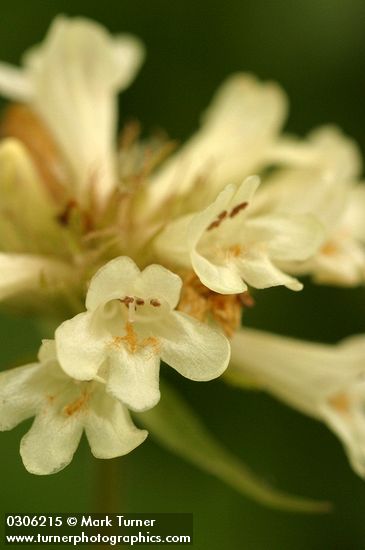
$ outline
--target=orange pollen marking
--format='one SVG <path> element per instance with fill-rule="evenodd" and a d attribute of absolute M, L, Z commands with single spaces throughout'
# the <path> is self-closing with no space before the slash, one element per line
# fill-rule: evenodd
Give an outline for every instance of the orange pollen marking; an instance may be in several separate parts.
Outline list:
<path fill-rule="evenodd" d="M 134 353 L 137 351 L 138 347 L 138 338 L 136 333 L 134 330 L 133 324 L 129 322 L 127 322 L 125 326 L 126 331 L 126 335 L 123 337 L 121 337 L 121 341 L 126 343 L 127 348 L 130 353 Z"/>
<path fill-rule="evenodd" d="M 146 347 L 150 346 L 152 349 L 153 353 L 157 355 L 158 354 L 160 353 L 161 345 L 159 341 L 156 337 L 152 336 L 149 336 L 142 341 L 141 345 L 143 348 Z"/>
<path fill-rule="evenodd" d="M 231 211 L 229 215 L 230 218 L 232 218 L 236 216 L 240 211 L 244 209 L 248 206 L 248 202 L 245 201 L 235 206 Z"/>
<path fill-rule="evenodd" d="M 329 399 L 329 402 L 339 413 L 344 414 L 349 412 L 350 406 L 350 401 L 348 395 L 344 393 L 340 393 L 333 396 Z"/>
<path fill-rule="evenodd" d="M 151 347 L 154 353 L 158 354 L 160 350 L 160 343 L 158 338 L 151 336 L 146 338 L 141 341 L 138 341 L 138 336 L 135 331 L 132 323 L 127 322 L 125 326 L 126 333 L 125 336 L 115 336 L 109 345 L 118 349 L 123 345 L 125 345 L 129 353 L 133 354 L 137 352 L 137 351 L 146 347 Z"/>
<path fill-rule="evenodd" d="M 160 300 L 155 299 L 151 299 L 150 302 L 150 304 L 154 307 L 160 307 L 161 305 L 162 304 L 158 301 Z"/>
<path fill-rule="evenodd" d="M 335 243 L 329 241 L 322 246 L 321 251 L 324 254 L 328 256 L 331 256 L 337 253 L 338 249 Z"/>
<path fill-rule="evenodd" d="M 110 346 L 118 349 L 119 348 L 120 348 L 123 342 L 123 338 L 125 338 L 120 336 L 115 336 L 110 343 Z"/>
<path fill-rule="evenodd" d="M 90 394 L 86 391 L 84 391 L 82 395 L 76 400 L 68 405 L 64 408 L 64 413 L 69 417 L 82 410 L 85 406 L 89 398 Z"/>
<path fill-rule="evenodd" d="M 136 297 L 136 304 L 139 305 L 144 305 L 145 303 L 145 301 L 143 299 Z"/>
<path fill-rule="evenodd" d="M 240 245 L 236 244 L 231 246 L 227 249 L 227 250 L 230 256 L 237 257 L 238 257 L 241 255 L 242 251 L 242 249 Z"/>

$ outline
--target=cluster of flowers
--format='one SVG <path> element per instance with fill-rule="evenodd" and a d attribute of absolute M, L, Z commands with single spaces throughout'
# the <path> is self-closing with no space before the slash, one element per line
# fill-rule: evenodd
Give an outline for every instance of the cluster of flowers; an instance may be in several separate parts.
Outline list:
<path fill-rule="evenodd" d="M 52 25 L 44 42 L 26 53 L 22 69 L 0 63 L 0 91 L 14 102 L 6 109 L 1 126 L 0 159 L 0 297 L 6 305 L 33 311 L 58 324 L 54 340 L 44 340 L 36 363 L 9 370 L 0 374 L 0 430 L 10 429 L 26 418 L 36 416 L 33 425 L 21 441 L 21 455 L 26 468 L 34 474 L 51 474 L 65 467 L 71 460 L 84 429 L 94 456 L 107 459 L 128 453 L 143 442 L 148 432 L 133 425 L 129 411 L 146 411 L 159 402 L 159 368 L 161 360 L 191 380 L 206 381 L 224 374 L 228 381 L 245 386 L 248 379 L 302 411 L 326 422 L 341 437 L 356 472 L 365 477 L 365 337 L 357 337 L 335 346 L 312 344 L 240 327 L 242 310 L 252 304 L 252 290 L 282 285 L 297 292 L 303 288 L 297 277 L 308 274 L 317 283 L 354 286 L 365 281 L 365 189 L 359 182 L 361 161 L 357 146 L 334 127 L 321 127 L 302 140 L 281 133 L 288 105 L 284 92 L 274 83 L 262 83 L 249 74 L 234 74 L 221 86 L 204 115 L 200 129 L 181 149 L 173 150 L 173 143 L 158 136 L 141 140 L 135 123 L 127 125 L 116 143 L 117 94 L 130 84 L 145 55 L 140 41 L 128 35 L 110 36 L 104 28 L 88 20 L 58 17 Z"/>

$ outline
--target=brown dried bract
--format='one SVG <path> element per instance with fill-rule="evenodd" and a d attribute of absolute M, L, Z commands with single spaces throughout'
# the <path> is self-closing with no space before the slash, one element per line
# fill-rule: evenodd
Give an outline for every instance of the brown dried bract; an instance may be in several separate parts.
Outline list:
<path fill-rule="evenodd" d="M 11 104 L 6 110 L 0 125 L 0 138 L 6 138 L 10 137 L 15 138 L 23 143 L 30 154 L 39 173 L 46 187 L 50 193 L 58 202 L 63 199 L 67 182 L 67 171 L 58 147 L 47 128 L 36 114 L 28 107 L 22 104 Z"/>
<path fill-rule="evenodd" d="M 226 295 L 215 293 L 203 285 L 194 273 L 190 273 L 185 277 L 183 287 L 181 298 L 178 306 L 178 310 L 182 311 L 202 322 L 212 319 L 219 324 L 228 337 L 232 337 L 236 329 L 240 326 L 243 307 L 251 307 L 253 302 L 248 292 L 234 295 Z"/>

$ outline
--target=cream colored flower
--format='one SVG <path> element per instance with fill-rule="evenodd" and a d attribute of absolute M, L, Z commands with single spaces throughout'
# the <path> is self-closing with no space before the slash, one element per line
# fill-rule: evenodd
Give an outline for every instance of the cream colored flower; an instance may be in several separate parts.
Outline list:
<path fill-rule="evenodd" d="M 365 336 L 352 337 L 336 345 L 328 345 L 306 342 L 245 328 L 233 338 L 231 364 L 227 373 L 233 383 L 251 384 L 259 389 L 265 390 L 302 412 L 326 423 L 336 434 L 344 445 L 353 468 L 360 476 L 365 477 Z"/>
<path fill-rule="evenodd" d="M 57 211 L 55 205 L 41 181 L 24 147 L 15 140 L 9 139 L 2 142 L 0 146 L 0 192 L 1 196 L 0 213 L 0 300 L 8 299 L 18 295 L 24 305 L 40 294 L 52 296 L 60 292 L 68 292 L 67 288 L 76 284 L 76 273 L 66 258 L 72 246 L 67 233 L 57 222 Z"/>
<path fill-rule="evenodd" d="M 323 128 L 312 135 L 309 145 L 292 146 L 299 158 L 299 150 L 303 156 L 301 168 L 283 169 L 267 178 L 257 194 L 253 207 L 255 216 L 275 212 L 282 215 L 289 214 L 295 215 L 312 214 L 322 223 L 324 234 L 323 244 L 312 257 L 304 261 L 285 266 L 289 273 L 296 275 L 310 274 L 317 283 L 352 286 L 365 282 L 365 187 L 354 180 L 361 168 L 361 161 L 355 144 L 333 128 Z M 316 155 L 318 162 L 313 162 Z"/>
<path fill-rule="evenodd" d="M 129 85 L 141 63 L 143 56 L 143 48 L 137 39 L 128 35 L 121 35 L 114 38 L 99 24 L 83 18 L 69 19 L 60 15 L 54 21 L 43 43 L 27 52 L 24 56 L 22 70 L 0 63 L 0 90 L 4 95 L 27 104 L 40 115 L 58 144 L 67 161 L 70 174 L 70 185 L 80 201 L 85 203 L 90 189 L 102 202 L 106 199 L 117 183 L 114 143 L 117 122 L 116 99 L 117 93 Z"/>
<path fill-rule="evenodd" d="M 126 407 L 105 391 L 105 385 L 99 381 L 81 382 L 69 378 L 59 366 L 53 341 L 45 341 L 40 350 L 39 362 L 0 373 L 0 430 L 10 430 L 24 420 L 36 416 L 32 426 L 21 442 L 20 452 L 26 469 L 33 474 L 44 475 L 55 473 L 67 466 L 71 462 L 84 430 L 94 457 L 106 459 L 127 454 L 144 441 L 147 435 L 146 431 L 137 429 L 133 424 Z"/>
<path fill-rule="evenodd" d="M 205 193 L 211 201 L 229 183 L 238 183 L 252 172 L 256 172 L 266 163 L 266 155 L 271 149 L 280 131 L 287 112 L 287 101 L 284 91 L 274 82 L 259 82 L 254 76 L 239 72 L 229 77 L 218 90 L 202 119 L 201 128 L 182 148 L 165 163 L 152 179 L 147 191 L 150 205 L 159 207 L 165 199 L 173 195 L 196 194 L 195 200 L 199 204 Z M 199 193 L 196 193 L 196 187 L 200 181 Z"/>
<path fill-rule="evenodd" d="M 217 377 L 227 368 L 230 352 L 228 340 L 220 333 L 182 313 L 174 311 L 179 299 L 182 282 L 178 276 L 159 265 L 150 265 L 141 272 L 129 257 L 117 257 L 99 270 L 91 280 L 86 299 L 87 311 L 62 324 L 56 331 L 56 340 L 58 355 L 62 368 L 72 377 L 81 380 L 92 380 L 98 375 L 105 377 L 108 391 L 132 409 L 143 410 L 153 406 L 159 401 L 159 367 L 161 359 L 188 379 L 206 381 Z M 107 359 L 107 366 L 100 371 Z"/>
<path fill-rule="evenodd" d="M 202 283 L 213 291 L 225 294 L 236 294 L 247 290 L 248 285 L 258 288 L 284 285 L 293 290 L 301 290 L 302 283 L 280 270 L 280 264 L 303 260 L 313 255 L 320 245 L 322 238 L 321 225 L 311 216 L 276 215 L 269 212 L 257 217 L 250 216 L 254 194 L 259 184 L 258 177 L 249 177 L 237 188 L 232 185 L 227 186 L 207 208 L 197 213 L 180 218 L 168 225 L 156 239 L 156 248 L 163 258 L 184 267 L 192 267 Z"/>
<path fill-rule="evenodd" d="M 365 186 L 362 184 L 346 185 L 345 193 L 341 190 L 333 191 L 344 198 L 336 220 L 334 217 L 332 223 L 325 224 L 326 239 L 319 251 L 311 259 L 296 267 L 292 273 L 299 274 L 310 274 L 316 283 L 344 286 L 356 286 L 365 282 Z"/>
<path fill-rule="evenodd" d="M 267 161 L 273 163 L 295 166 L 298 168 L 303 168 L 310 173 L 313 179 L 324 178 L 328 180 L 345 181 L 350 181 L 360 176 L 362 169 L 362 160 L 361 153 L 358 146 L 355 141 L 344 134 L 335 126 L 328 125 L 317 128 L 308 134 L 307 139 L 303 140 L 287 136 L 283 136 L 276 140 L 267 156 Z"/>

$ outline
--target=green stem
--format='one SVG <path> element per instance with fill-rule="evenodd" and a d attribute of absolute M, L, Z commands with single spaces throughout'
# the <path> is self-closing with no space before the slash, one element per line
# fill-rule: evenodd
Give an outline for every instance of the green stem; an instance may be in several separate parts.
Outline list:
<path fill-rule="evenodd" d="M 104 515 L 110 513 L 120 513 L 121 498 L 120 483 L 120 461 L 117 457 L 116 459 L 102 460 L 97 460 L 96 492 L 96 499 L 94 505 L 95 512 Z M 100 545 L 99 548 L 110 550 L 110 545 Z M 109 534 L 117 534 L 113 532 L 114 528 L 112 528 Z"/>
<path fill-rule="evenodd" d="M 116 513 L 120 512 L 120 503 L 121 505 L 120 496 L 120 461 L 117 457 L 116 459 L 102 460 L 98 460 L 98 464 L 96 494 L 96 501 L 94 505 L 95 511 L 98 513 Z"/>

